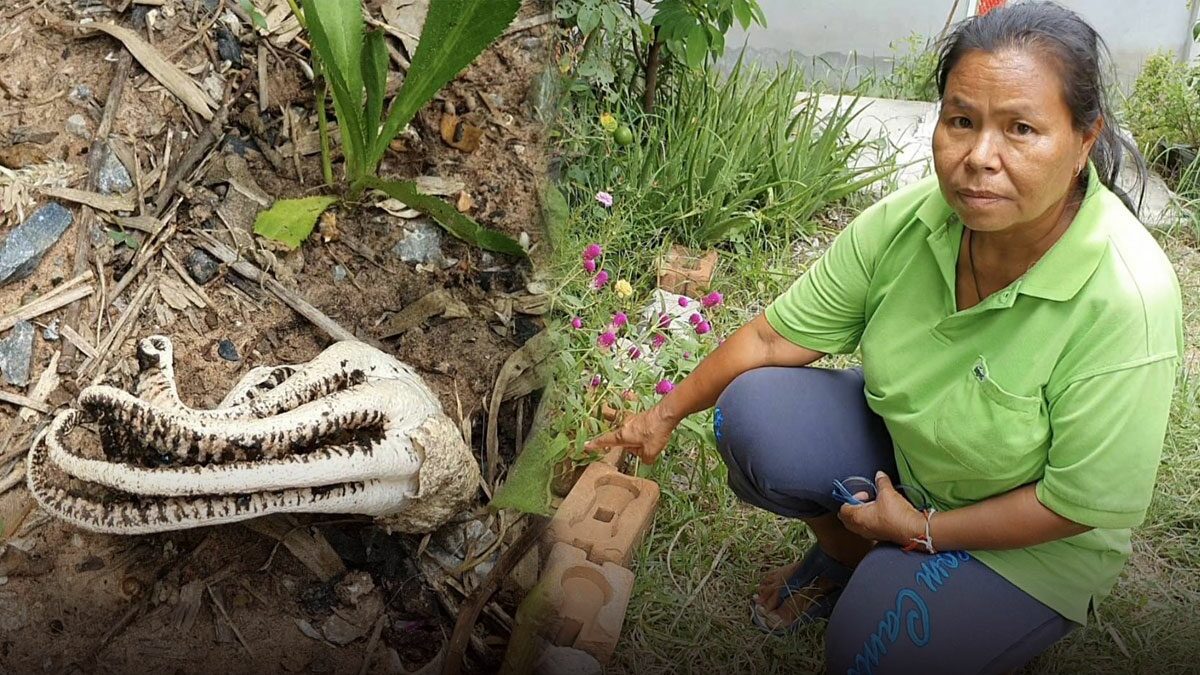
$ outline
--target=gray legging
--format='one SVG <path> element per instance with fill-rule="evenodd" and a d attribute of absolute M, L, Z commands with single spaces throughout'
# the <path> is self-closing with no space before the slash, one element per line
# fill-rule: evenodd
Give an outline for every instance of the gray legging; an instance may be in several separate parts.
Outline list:
<path fill-rule="evenodd" d="M 825 634 L 827 673 L 997 673 L 1019 668 L 1078 626 L 1038 601 L 965 552 L 943 552 L 936 555 L 903 551 L 892 544 L 875 547 L 856 569 L 832 613 Z M 897 479 L 892 443 L 883 421 L 866 406 L 861 371 L 771 367 L 753 370 L 736 378 L 719 397 L 716 413 L 717 446 L 729 470 L 729 486 L 744 501 L 782 516 L 802 518 L 828 514 L 841 506 L 831 495 L 833 480 L 856 476 L 872 477 L 880 469 Z"/>

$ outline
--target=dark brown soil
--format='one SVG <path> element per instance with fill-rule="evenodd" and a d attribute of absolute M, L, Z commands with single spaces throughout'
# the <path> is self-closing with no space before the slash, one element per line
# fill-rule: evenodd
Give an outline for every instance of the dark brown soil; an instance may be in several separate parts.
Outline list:
<path fill-rule="evenodd" d="M 0 672 L 360 672 L 368 637 L 341 647 L 304 635 L 297 621 L 317 625 L 335 609 L 330 589 L 273 540 L 239 525 L 139 537 L 98 536 L 41 515 L 23 486 L 0 496 L 0 543 L 11 540 L 39 563 L 38 574 L 0 576 Z M 469 318 L 435 319 L 398 337 L 380 340 L 387 350 L 419 370 L 453 420 L 462 420 L 480 457 L 488 397 L 506 357 L 542 327 L 535 316 L 498 317 L 492 301 L 508 293 L 523 294 L 532 274 L 528 263 L 491 256 L 447 236 L 443 253 L 459 262 L 444 270 L 406 264 L 389 251 L 402 235 L 404 221 L 366 204 L 335 207 L 339 238 L 326 242 L 316 234 L 295 254 L 276 253 L 279 280 L 362 339 L 379 340 L 382 321 L 434 289 L 446 289 L 473 310 Z M 485 225 L 539 243 L 536 180 L 543 173 L 542 132 L 529 107 L 528 92 L 547 57 L 529 39 L 541 34 L 539 27 L 501 39 L 413 123 L 421 140 L 389 155 L 381 172 L 390 177 L 436 176 L 461 180 L 473 203 L 469 214 Z M 51 1 L 21 12 L 23 1 L 0 9 L 0 149 L 40 132 L 39 143 L 22 150 L 39 164 L 58 159 L 71 187 L 84 188 L 89 142 L 64 131 L 68 116 L 83 113 L 94 131 L 111 81 L 118 43 L 106 37 L 70 38 L 50 23 L 81 18 L 80 8 L 102 3 Z M 224 270 L 203 288 L 213 306 L 178 311 L 155 292 L 137 319 L 136 327 L 108 360 L 108 382 L 130 384 L 136 340 L 151 334 L 167 334 L 174 340 L 181 394 L 188 405 L 211 407 L 251 367 L 309 360 L 331 343 L 329 338 L 270 294 Z M 368 570 L 386 598 L 386 618 L 369 672 L 388 672 L 391 649 L 409 671 L 431 660 L 447 638 L 454 619 L 414 562 L 420 538 L 388 535 L 365 519 L 324 517 L 314 520 L 350 569 Z M 318 155 L 271 161 L 256 149 L 284 144 L 282 103 L 309 120 L 314 102 L 297 57 L 271 62 L 272 107 L 260 115 L 254 86 L 231 107 L 226 142 L 206 167 L 244 147 L 251 178 L 271 197 L 287 197 L 322 193 Z M 137 156 L 144 200 L 152 204 L 170 134 L 172 167 L 201 128 L 136 62 L 113 130 Z M 210 229 L 227 240 L 226 227 L 213 213 L 233 188 L 199 180 L 180 188 L 184 198 L 174 218 L 179 231 L 165 248 L 180 262 L 196 247 L 189 228 Z M 27 280 L 0 288 L 0 315 L 71 277 L 76 233 L 72 227 Z M 174 15 L 159 14 L 152 42 L 166 52 L 187 41 L 210 15 L 201 0 L 166 0 Z M 124 305 L 152 272 L 179 280 L 164 261 L 155 260 L 96 324 L 98 297 L 87 301 L 79 332 L 94 345 L 104 340 Z M 468 154 L 444 144 L 437 128 L 447 104 L 466 122 L 485 129 L 482 146 Z M 181 586 L 225 571 L 211 587 L 222 598 L 228 621 L 206 593 L 190 628 L 179 626 Z M 537 401 L 525 400 L 520 423 L 514 401 L 504 405 L 501 417 L 502 456 L 510 459 Z M 214 40 L 202 39 L 172 59 L 201 82 L 212 70 Z M 26 446 L 46 415 L 19 424 L 12 405 L 0 403 L 0 448 L 7 433 Z M 96 251 L 110 293 L 132 253 L 104 240 Z M 472 669 L 487 671 L 497 665 L 505 633 L 487 638 L 491 654 L 470 653 Z M 40 330 L 35 340 L 34 382 L 63 342 L 44 340 Z M 0 195 L 29 210 L 46 199 L 0 181 Z M 68 372 L 49 403 L 63 406 L 86 381 Z M 243 41 L 246 69 L 223 73 L 236 83 L 255 72 L 253 38 Z M 87 108 L 68 101 L 65 93 L 80 83 L 90 86 L 97 104 Z M 233 341 L 241 360 L 231 363 L 216 354 L 221 339 Z M 249 201 L 229 227 L 247 227 L 257 206 Z M 128 11 L 97 17 L 140 29 Z M 21 219 L 16 211 L 0 215 L 0 236 Z M 521 11 L 524 18 L 547 10 L 533 1 Z M 66 314 L 61 311 L 37 318 L 41 325 Z M 278 52 L 307 53 L 296 42 Z M 338 264 L 346 270 L 345 280 L 333 280 Z M 227 629 L 232 623 L 245 645 Z"/>

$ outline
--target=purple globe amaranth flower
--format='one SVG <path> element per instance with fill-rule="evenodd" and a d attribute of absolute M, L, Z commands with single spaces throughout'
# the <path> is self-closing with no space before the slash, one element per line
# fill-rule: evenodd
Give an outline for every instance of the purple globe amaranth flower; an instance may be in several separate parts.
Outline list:
<path fill-rule="evenodd" d="M 601 376 L 598 374 L 594 375 L 589 384 L 590 387 L 594 389 L 599 387 L 602 381 Z"/>
<path fill-rule="evenodd" d="M 660 395 L 665 395 L 671 392 L 675 386 L 670 380 L 664 379 L 658 382 L 655 388 L 655 392 Z"/>
<path fill-rule="evenodd" d="M 583 321 L 581 317 L 576 316 L 571 319 L 570 324 L 575 330 L 582 329 L 583 325 Z"/>
<path fill-rule="evenodd" d="M 583 260 L 594 260 L 602 255 L 603 251 L 600 245 L 595 243 L 591 243 L 586 246 L 583 251 Z"/>
<path fill-rule="evenodd" d="M 599 347 L 606 350 L 612 347 L 616 340 L 616 336 L 612 331 L 607 331 L 598 336 L 597 343 Z"/>
<path fill-rule="evenodd" d="M 593 287 L 596 289 L 600 289 L 604 287 L 609 280 L 609 273 L 605 270 L 600 270 L 596 275 L 593 281 Z"/>
<path fill-rule="evenodd" d="M 711 324 L 707 321 L 702 321 L 695 325 L 695 330 L 696 334 L 701 335 L 711 332 Z"/>
<path fill-rule="evenodd" d="M 683 359 L 687 360 L 691 360 L 692 356 L 691 352 L 684 351 L 682 355 Z"/>
<path fill-rule="evenodd" d="M 655 334 L 652 339 L 652 348 L 657 349 L 661 348 L 666 342 L 666 337 L 661 334 Z"/>
<path fill-rule="evenodd" d="M 721 293 L 715 291 L 702 298 L 702 306 L 705 308 L 709 308 L 717 306 L 723 303 L 723 297 Z"/>
<path fill-rule="evenodd" d="M 679 306 L 685 308 L 689 306 L 690 302 L 688 298 L 683 296 L 680 296 L 677 301 Z"/>
<path fill-rule="evenodd" d="M 628 319 L 626 313 L 622 312 L 618 312 L 612 316 L 612 325 L 616 328 L 621 328 L 627 325 Z"/>
<path fill-rule="evenodd" d="M 688 320 L 691 325 L 695 326 L 699 324 L 703 321 L 703 317 L 698 313 L 694 313 L 689 316 Z"/>
<path fill-rule="evenodd" d="M 611 208 L 614 202 L 613 196 L 609 193 L 605 191 L 601 191 L 596 193 L 595 197 L 597 201 L 607 208 Z"/>
<path fill-rule="evenodd" d="M 639 359 L 642 355 L 641 350 L 636 346 L 631 346 L 628 351 L 628 356 L 632 359 Z"/>
<path fill-rule="evenodd" d="M 595 260 L 589 259 L 585 259 L 583 262 L 583 266 L 586 271 L 590 274 L 595 272 L 597 268 L 597 264 Z"/>
<path fill-rule="evenodd" d="M 665 314 L 661 314 L 658 323 L 658 327 L 664 329 L 670 326 L 672 319 L 671 315 Z"/>

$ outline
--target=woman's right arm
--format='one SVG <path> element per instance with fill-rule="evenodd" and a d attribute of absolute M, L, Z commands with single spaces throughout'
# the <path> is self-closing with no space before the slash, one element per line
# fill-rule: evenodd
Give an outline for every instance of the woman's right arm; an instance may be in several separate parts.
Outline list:
<path fill-rule="evenodd" d="M 739 375 L 752 369 L 769 366 L 806 366 L 821 358 L 825 354 L 795 345 L 775 331 L 763 314 L 740 328 L 721 345 L 699 363 L 694 371 L 653 407 L 626 420 L 618 429 L 595 438 L 585 446 L 589 449 L 624 447 L 648 463 L 653 463 L 666 445 L 673 430 L 684 417 L 713 406 L 724 389 Z"/>

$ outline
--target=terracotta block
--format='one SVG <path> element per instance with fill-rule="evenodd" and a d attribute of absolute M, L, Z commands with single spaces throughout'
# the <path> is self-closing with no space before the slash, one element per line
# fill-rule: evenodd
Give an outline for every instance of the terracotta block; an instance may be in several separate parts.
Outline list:
<path fill-rule="evenodd" d="M 543 625 L 544 636 L 552 643 L 585 651 L 602 663 L 607 663 L 613 654 L 619 638 L 628 603 L 632 592 L 635 577 L 632 571 L 612 563 L 597 564 L 588 560 L 586 552 L 564 543 L 560 542 L 553 545 L 542 580 L 547 591 L 549 615 Z"/>
<path fill-rule="evenodd" d="M 597 462 L 589 465 L 557 511 L 550 524 L 546 534 L 546 546 L 561 541 L 583 550 L 589 560 L 598 564 L 612 562 L 626 567 L 652 522 L 659 495 L 659 487 L 655 482 L 623 474 L 607 463 Z"/>
<path fill-rule="evenodd" d="M 702 254 L 677 245 L 671 248 L 666 255 L 659 259 L 657 273 L 658 287 L 669 292 L 696 298 L 709 289 L 718 260 L 718 254 L 714 249 Z"/>

